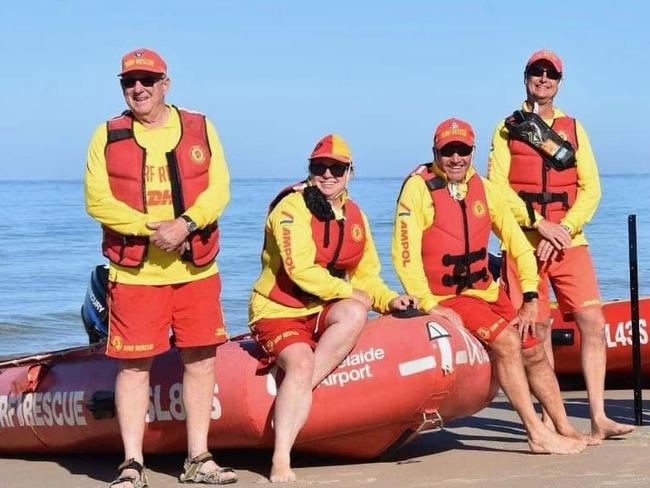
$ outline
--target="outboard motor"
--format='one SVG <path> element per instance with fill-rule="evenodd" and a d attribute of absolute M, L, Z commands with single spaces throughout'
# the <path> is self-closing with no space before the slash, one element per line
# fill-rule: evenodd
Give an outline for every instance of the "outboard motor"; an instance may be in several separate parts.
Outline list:
<path fill-rule="evenodd" d="M 81 310 L 81 316 L 83 323 L 91 344 L 103 341 L 105 341 L 108 335 L 107 285 L 108 281 L 108 267 L 104 265 L 99 265 L 92 271 L 89 283 Z"/>

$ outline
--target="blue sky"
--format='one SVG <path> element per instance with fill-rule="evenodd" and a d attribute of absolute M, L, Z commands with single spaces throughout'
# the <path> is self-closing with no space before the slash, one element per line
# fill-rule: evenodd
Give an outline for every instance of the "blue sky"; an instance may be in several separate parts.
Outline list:
<path fill-rule="evenodd" d="M 325 133 L 338 132 L 349 141 L 360 176 L 400 176 L 430 157 L 432 131 L 439 121 L 453 115 L 471 122 L 477 134 L 476 166 L 484 173 L 490 137 L 497 121 L 519 106 L 524 97 L 522 69 L 531 52 L 544 46 L 555 50 L 565 62 L 565 78 L 555 103 L 581 120 L 589 133 L 602 174 L 647 172 L 650 151 L 648 143 L 650 48 L 650 8 L 642 1 L 548 1 L 544 2 L 394 1 L 271 2 L 177 1 L 99 2 L 87 1 L 17 1 L 3 7 L 0 41 L 3 69 L 1 98 L 5 116 L 0 125 L 2 150 L 0 179 L 79 179 L 83 176 L 86 146 L 96 125 L 125 108 L 116 76 L 123 53 L 138 47 L 153 47 L 167 60 L 172 87 L 167 101 L 206 113 L 219 130 L 233 177 L 299 177 L 304 174 L 307 156 L 315 142 Z"/>

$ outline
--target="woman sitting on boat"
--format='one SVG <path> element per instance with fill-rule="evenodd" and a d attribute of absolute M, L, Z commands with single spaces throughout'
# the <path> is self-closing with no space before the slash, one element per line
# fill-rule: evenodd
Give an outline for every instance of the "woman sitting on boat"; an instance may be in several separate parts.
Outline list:
<path fill-rule="evenodd" d="M 307 180 L 283 190 L 271 203 L 266 223 L 261 275 L 254 286 L 249 305 L 249 321 L 253 335 L 272 361 L 285 371 L 277 394 L 274 413 L 275 442 L 270 479 L 273 483 L 293 481 L 297 478 L 290 465 L 290 453 L 296 437 L 307 419 L 311 407 L 312 391 L 345 357 L 353 347 L 367 320 L 368 310 L 372 308 L 380 313 L 406 309 L 414 298 L 391 291 L 380 277 L 380 263 L 365 215 L 348 196 L 347 186 L 353 167 L 350 150 L 341 135 L 326 135 L 318 142 L 309 159 L 309 175 Z"/>

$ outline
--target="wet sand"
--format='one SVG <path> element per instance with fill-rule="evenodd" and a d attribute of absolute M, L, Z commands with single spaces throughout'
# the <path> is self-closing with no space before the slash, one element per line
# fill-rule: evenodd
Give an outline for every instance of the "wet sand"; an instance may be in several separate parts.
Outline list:
<path fill-rule="evenodd" d="M 472 417 L 454 421 L 443 430 L 423 435 L 412 444 L 397 452 L 393 458 L 369 463 L 353 463 L 339 460 L 298 457 L 295 462 L 299 481 L 288 486 L 393 488 L 398 487 L 545 487 L 650 487 L 650 390 L 644 390 L 644 425 L 625 438 L 612 439 L 576 455 L 532 455 L 528 453 L 523 428 L 504 396 L 498 396 L 490 406 Z M 114 469 L 121 460 L 119 455 L 47 456 L 21 456 L 0 459 L 0 488 L 50 487 L 81 488 L 105 487 L 115 475 Z M 234 466 L 241 480 L 234 487 L 256 487 L 267 484 L 269 452 L 251 451 L 225 451 L 215 453 L 221 464 Z M 177 477 L 183 455 L 147 456 L 150 486 L 154 488 L 178 487 Z M 632 390 L 606 391 L 608 414 L 619 422 L 634 423 Z M 573 424 L 581 431 L 589 430 L 588 411 L 585 392 L 565 392 L 566 407 Z"/>

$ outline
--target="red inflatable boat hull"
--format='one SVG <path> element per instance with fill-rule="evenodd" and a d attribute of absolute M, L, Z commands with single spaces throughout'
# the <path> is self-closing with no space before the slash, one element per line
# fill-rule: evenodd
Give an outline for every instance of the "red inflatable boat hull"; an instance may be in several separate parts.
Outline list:
<path fill-rule="evenodd" d="M 467 332 L 456 328 L 443 318 L 431 315 L 402 319 L 388 316 L 370 320 L 355 348 L 346 359 L 315 391 L 311 413 L 295 444 L 296 451 L 366 459 L 375 457 L 413 438 L 416 434 L 439 427 L 454 418 L 471 415 L 489 404 L 497 389 L 488 355 L 478 341 Z M 0 453 L 118 451 L 122 449 L 117 421 L 113 414 L 112 398 L 117 362 L 104 357 L 102 345 L 68 350 L 0 362 Z M 242 338 L 219 347 L 217 352 L 216 381 L 209 437 L 210 448 L 271 448 L 273 439 L 272 408 L 276 391 L 275 371 L 260 371 L 260 352 L 253 340 Z M 145 453 L 184 452 L 186 444 L 182 395 L 182 368 L 177 351 L 173 349 L 155 359 L 151 373 L 151 394 L 144 441 Z"/>

